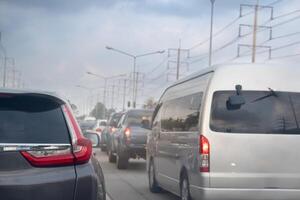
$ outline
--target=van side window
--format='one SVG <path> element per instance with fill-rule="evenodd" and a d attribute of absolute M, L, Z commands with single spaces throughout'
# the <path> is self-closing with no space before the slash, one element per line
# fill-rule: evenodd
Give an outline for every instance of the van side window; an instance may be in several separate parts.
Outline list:
<path fill-rule="evenodd" d="M 162 111 L 161 122 L 161 128 L 163 132 L 179 132 L 196 131 L 197 129 L 198 124 L 199 120 L 199 115 L 203 93 L 197 93 L 195 94 L 194 94 L 167 101 L 164 103 Z"/>

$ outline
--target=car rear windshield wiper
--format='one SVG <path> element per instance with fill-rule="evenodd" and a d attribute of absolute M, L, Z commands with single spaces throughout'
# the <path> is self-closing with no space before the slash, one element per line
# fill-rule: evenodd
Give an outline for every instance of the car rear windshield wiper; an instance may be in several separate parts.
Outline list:
<path fill-rule="evenodd" d="M 278 97 L 277 93 L 271 88 L 267 88 L 269 89 L 269 93 L 267 95 L 260 97 L 256 99 L 251 102 L 252 103 L 263 100 L 264 99 L 274 96 L 274 97 Z"/>

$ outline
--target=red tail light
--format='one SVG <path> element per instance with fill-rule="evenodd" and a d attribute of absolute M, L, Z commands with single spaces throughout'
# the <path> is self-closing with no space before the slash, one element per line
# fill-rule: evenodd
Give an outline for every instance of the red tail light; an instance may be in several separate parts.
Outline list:
<path fill-rule="evenodd" d="M 92 145 L 90 140 L 84 138 L 78 125 L 70 109 L 67 105 L 63 105 L 63 110 L 65 114 L 66 119 L 70 127 L 70 131 L 72 135 L 72 149 L 69 147 L 64 148 L 60 148 L 53 150 L 54 149 L 49 149 L 38 151 L 24 151 L 20 153 L 34 166 L 40 167 L 57 166 L 61 166 L 87 163 L 91 157 L 92 151 Z"/>
<path fill-rule="evenodd" d="M 127 144 L 131 143 L 130 142 L 131 129 L 127 127 L 124 132 L 126 143 Z"/>
<path fill-rule="evenodd" d="M 210 172 L 210 145 L 208 140 L 205 136 L 201 135 L 200 134 L 199 143 L 200 147 L 199 145 L 200 161 L 200 169 L 199 167 L 200 172 Z"/>

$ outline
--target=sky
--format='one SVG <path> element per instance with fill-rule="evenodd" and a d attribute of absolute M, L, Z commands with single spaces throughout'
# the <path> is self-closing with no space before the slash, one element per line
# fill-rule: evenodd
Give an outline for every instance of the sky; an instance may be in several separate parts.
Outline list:
<path fill-rule="evenodd" d="M 207 67 L 208 42 L 197 46 L 202 41 L 207 41 L 210 29 L 210 0 L 202 0 L 82 0 L 0 0 L 0 20 L 1 46 L 5 48 L 7 56 L 15 59 L 16 78 L 21 71 L 22 82 L 25 88 L 53 91 L 57 92 L 67 98 L 78 106 L 81 112 L 88 111 L 97 100 L 102 102 L 104 82 L 102 79 L 88 75 L 87 71 L 106 77 L 124 74 L 130 79 L 133 68 L 133 61 L 130 57 L 105 49 L 105 46 L 110 46 L 127 52 L 134 55 L 138 55 L 164 49 L 166 53 L 137 58 L 137 68 L 139 73 L 138 106 L 150 97 L 159 98 L 164 88 L 175 81 L 175 71 L 176 51 L 172 50 L 168 53 L 168 49 L 177 49 L 180 45 L 182 49 L 189 49 L 190 58 L 186 51 L 182 51 L 181 59 L 180 78 L 201 69 Z M 258 62 L 283 63 L 297 63 L 300 56 L 284 58 L 279 57 L 296 54 L 300 51 L 297 43 L 299 36 L 300 28 L 298 19 L 300 6 L 300 2 L 296 0 L 260 0 L 261 5 L 269 5 L 275 2 L 274 7 L 274 20 L 270 20 L 270 8 L 260 9 L 258 21 L 260 25 L 273 26 L 273 39 L 269 41 L 270 35 L 269 29 L 261 27 L 258 37 L 258 44 L 266 47 L 258 48 Z M 239 17 L 240 4 L 254 4 L 257 0 L 215 0 L 214 33 L 218 33 L 226 25 L 234 20 L 236 21 L 214 37 L 213 44 L 214 49 L 213 64 L 220 64 L 230 62 L 250 62 L 249 47 L 240 47 L 242 58 L 236 59 L 238 44 L 251 44 L 252 35 L 249 27 L 242 27 L 241 34 L 251 33 L 246 37 L 237 38 L 240 24 L 253 25 L 253 8 L 243 6 L 243 17 Z M 108 81 L 108 95 L 106 101 L 108 107 L 122 109 L 123 80 L 116 79 Z M 13 68 L 12 58 L 8 63 L 8 85 L 13 86 Z M 273 60 L 268 60 L 268 47 L 276 48 L 292 43 L 293 46 L 277 50 L 272 53 Z M 4 53 L 2 48 L 1 55 L 1 84 L 3 73 Z M 131 88 L 126 89 L 126 102 L 131 96 Z M 89 90 L 76 87 L 78 85 L 92 89 Z M 296 33 L 287 37 L 281 36 Z M 114 96 L 111 95 L 114 85 Z M 276 27 L 281 22 L 285 24 Z M 284 23 L 292 19 L 290 23 Z"/>

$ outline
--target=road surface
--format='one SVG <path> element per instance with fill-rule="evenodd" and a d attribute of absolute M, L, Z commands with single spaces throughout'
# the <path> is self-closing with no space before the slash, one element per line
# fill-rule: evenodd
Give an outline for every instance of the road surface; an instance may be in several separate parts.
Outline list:
<path fill-rule="evenodd" d="M 148 188 L 148 181 L 146 171 L 146 163 L 143 159 L 139 160 L 131 160 L 128 169 L 124 170 L 118 170 L 115 164 L 108 162 L 108 158 L 106 153 L 96 150 L 96 158 L 100 161 L 104 174 L 105 178 L 107 195 L 109 200 L 179 200 L 179 198 L 167 192 L 156 194 L 151 193 Z"/>

